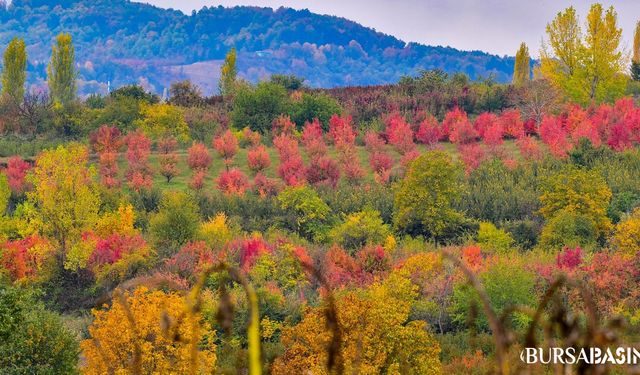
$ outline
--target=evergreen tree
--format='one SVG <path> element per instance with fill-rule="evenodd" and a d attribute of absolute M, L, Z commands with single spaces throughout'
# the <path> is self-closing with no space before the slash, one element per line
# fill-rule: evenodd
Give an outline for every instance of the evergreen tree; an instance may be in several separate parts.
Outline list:
<path fill-rule="evenodd" d="M 77 72 L 75 68 L 75 50 L 72 41 L 71 35 L 62 33 L 56 37 L 56 43 L 52 49 L 51 61 L 48 67 L 48 83 L 50 95 L 54 102 L 64 105 L 72 101 L 76 98 L 77 89 L 76 82 Z"/>
<path fill-rule="evenodd" d="M 633 54 L 631 68 L 631 73 L 632 79 L 636 81 L 640 81 L 640 20 L 636 26 L 634 36 L 633 50 Z"/>
<path fill-rule="evenodd" d="M 531 75 L 530 64 L 530 56 L 528 47 L 525 43 L 521 43 L 520 47 L 516 54 L 515 60 L 513 80 L 513 84 L 517 86 L 521 86 L 530 80 Z"/>
<path fill-rule="evenodd" d="M 12 39 L 4 53 L 4 69 L 2 75 L 2 97 L 9 98 L 18 103 L 22 102 L 25 92 L 25 87 L 27 60 L 26 47 L 23 39 L 17 37 Z"/>
<path fill-rule="evenodd" d="M 236 63 L 237 53 L 235 48 L 232 48 L 227 54 L 225 58 L 225 62 L 221 68 L 221 75 L 219 83 L 220 94 L 225 97 L 233 95 L 237 76 L 237 70 Z"/>

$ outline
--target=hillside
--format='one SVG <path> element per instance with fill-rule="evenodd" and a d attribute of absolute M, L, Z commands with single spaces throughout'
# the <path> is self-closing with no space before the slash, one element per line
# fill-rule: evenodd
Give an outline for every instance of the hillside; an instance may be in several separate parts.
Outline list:
<path fill-rule="evenodd" d="M 188 78 L 199 84 L 208 95 L 216 90 L 219 66 L 229 48 L 234 46 L 239 50 L 238 67 L 241 76 L 254 82 L 274 72 L 304 76 L 311 87 L 381 84 L 395 82 L 403 75 L 413 74 L 422 69 L 440 68 L 448 72 L 464 72 L 473 78 L 493 74 L 498 81 L 508 81 L 512 72 L 513 60 L 476 51 L 466 52 L 447 47 L 435 47 L 405 42 L 343 18 L 315 14 L 306 10 L 278 9 L 251 7 L 211 7 L 186 15 L 181 12 L 123 0 L 15 0 L 5 9 L 0 9 L 0 43 L 3 47 L 16 35 L 23 36 L 28 44 L 30 80 L 31 85 L 42 86 L 46 76 L 46 66 L 54 36 L 63 31 L 71 33 L 75 43 L 81 82 L 81 93 L 106 92 L 108 81 L 115 87 L 129 83 L 139 83 L 160 94 L 171 81 Z"/>

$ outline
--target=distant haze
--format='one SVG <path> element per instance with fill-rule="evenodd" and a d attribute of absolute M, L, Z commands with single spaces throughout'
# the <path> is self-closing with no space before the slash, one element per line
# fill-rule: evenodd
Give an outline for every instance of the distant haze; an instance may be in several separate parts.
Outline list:
<path fill-rule="evenodd" d="M 546 25 L 558 12 L 569 6 L 573 5 L 577 8 L 583 23 L 591 2 L 585 1 L 545 0 L 332 0 L 180 0 L 146 0 L 142 1 L 165 8 L 179 9 L 186 13 L 200 9 L 204 6 L 223 6 L 248 5 L 263 6 L 275 8 L 282 6 L 298 9 L 306 8 L 316 13 L 340 16 L 357 22 L 408 42 L 417 42 L 429 45 L 443 45 L 465 50 L 480 50 L 500 55 L 514 55 L 520 42 L 524 41 L 529 45 L 532 55 L 537 56 Z M 620 25 L 624 28 L 624 45 L 627 50 L 631 49 L 634 27 L 640 16 L 640 1 L 632 0 L 602 1 L 605 6 L 613 5 L 618 12 Z"/>

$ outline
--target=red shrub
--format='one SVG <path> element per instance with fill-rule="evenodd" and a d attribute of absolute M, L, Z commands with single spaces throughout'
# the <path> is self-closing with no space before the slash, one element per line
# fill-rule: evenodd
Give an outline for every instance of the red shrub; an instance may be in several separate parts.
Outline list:
<path fill-rule="evenodd" d="M 262 197 L 273 196 L 277 195 L 280 190 L 280 186 L 276 180 L 268 178 L 264 175 L 258 172 L 254 178 L 253 185 L 254 191 L 258 193 Z"/>
<path fill-rule="evenodd" d="M 8 180 L 9 186 L 13 193 L 18 195 L 24 193 L 29 187 L 27 183 L 25 178 L 27 173 L 31 167 L 30 164 L 25 161 L 19 156 L 13 156 L 9 158 L 5 172 L 7 176 Z"/>
<path fill-rule="evenodd" d="M 202 143 L 194 142 L 188 151 L 187 163 L 190 169 L 194 171 L 203 170 L 208 170 L 212 163 L 212 159 L 208 150 L 206 146 Z"/>
<path fill-rule="evenodd" d="M 362 276 L 362 270 L 355 260 L 341 248 L 337 246 L 334 246 L 325 253 L 324 262 L 325 276 L 329 285 L 334 288 L 347 285 L 361 280 Z"/>
<path fill-rule="evenodd" d="M 160 171 L 160 174 L 164 176 L 169 183 L 173 177 L 177 176 L 179 172 L 177 166 L 178 160 L 178 156 L 175 152 L 177 145 L 177 140 L 174 138 L 165 138 L 158 143 Z"/>
<path fill-rule="evenodd" d="M 356 133 L 353 128 L 352 123 L 352 119 L 350 116 L 342 117 L 337 115 L 333 115 L 330 119 L 329 124 L 329 134 L 335 146 L 342 147 L 352 145 L 355 143 Z"/>
<path fill-rule="evenodd" d="M 410 126 L 398 112 L 395 112 L 385 118 L 386 130 L 386 135 L 389 143 L 394 146 L 400 153 L 404 154 L 415 149 L 415 144 L 413 140 L 414 135 Z"/>
<path fill-rule="evenodd" d="M 272 136 L 284 135 L 282 134 L 292 136 L 295 132 L 296 127 L 295 123 L 293 123 L 288 115 L 280 115 L 273 121 L 272 126 Z"/>
<path fill-rule="evenodd" d="M 340 176 L 340 170 L 337 162 L 328 156 L 322 156 L 324 157 L 319 157 L 311 161 L 311 167 L 307 169 L 306 177 L 308 182 L 317 186 L 324 185 L 334 188 L 337 186 Z"/>
<path fill-rule="evenodd" d="M 268 243 L 261 237 L 256 236 L 250 239 L 242 240 L 239 245 L 240 265 L 243 270 L 247 272 L 251 269 L 257 258 L 264 254 L 272 253 L 272 250 Z"/>
<path fill-rule="evenodd" d="M 393 165 L 393 159 L 387 154 L 383 152 L 377 152 L 370 155 L 370 165 L 374 172 L 374 177 L 378 183 L 386 184 L 389 180 L 391 173 L 391 169 Z"/>
<path fill-rule="evenodd" d="M 460 154 L 460 157 L 466 167 L 466 172 L 469 173 L 477 168 L 486 158 L 486 151 L 480 144 L 477 143 L 458 145 L 458 150 Z"/>
<path fill-rule="evenodd" d="M 224 163 L 228 166 L 232 163 L 233 159 L 238 151 L 238 141 L 234 134 L 230 130 L 226 130 L 222 135 L 218 137 L 213 140 L 213 148 L 217 151 L 218 155 L 224 159 Z"/>
<path fill-rule="evenodd" d="M 453 143 L 460 144 L 464 144 L 472 142 L 479 136 L 468 119 L 466 113 L 457 108 L 447 113 L 443 122 L 443 130 L 449 134 L 449 140 Z"/>
<path fill-rule="evenodd" d="M 118 153 L 123 144 L 122 134 L 118 128 L 104 125 L 99 128 L 90 134 L 89 138 L 92 148 L 95 152 L 100 154 L 106 152 Z"/>
<path fill-rule="evenodd" d="M 435 117 L 429 114 L 427 114 L 424 120 L 420 124 L 418 130 L 415 135 L 417 141 L 423 144 L 428 145 L 435 144 L 444 137 L 447 137 L 443 133 L 442 129 L 440 125 Z"/>
<path fill-rule="evenodd" d="M 195 242 L 191 242 L 185 245 L 171 258 L 164 261 L 167 268 L 183 277 L 196 276 L 202 273 L 209 267 L 213 265 L 215 259 L 213 251 L 209 249 L 204 241 L 197 241 Z"/>
<path fill-rule="evenodd" d="M 126 138 L 127 148 L 126 156 L 129 166 L 127 173 L 127 179 L 131 188 L 136 191 L 143 189 L 149 189 L 152 185 L 152 172 L 148 161 L 151 151 L 151 142 L 147 136 L 139 130 L 128 134 Z"/>
<path fill-rule="evenodd" d="M 217 185 L 219 190 L 228 195 L 237 195 L 242 196 L 249 187 L 249 182 L 247 177 L 239 169 L 233 168 L 229 170 L 223 170 L 217 180 Z"/>
<path fill-rule="evenodd" d="M 520 153 L 523 158 L 527 160 L 538 160 L 542 159 L 543 154 L 538 143 L 534 137 L 530 136 L 526 136 L 521 138 L 516 141 L 516 145 L 518 146 Z"/>
<path fill-rule="evenodd" d="M 385 141 L 381 138 L 377 132 L 371 130 L 366 133 L 364 139 L 365 144 L 367 151 L 372 152 L 379 151 L 383 149 L 385 145 Z"/>
<path fill-rule="evenodd" d="M 133 235 L 133 236 L 117 234 L 113 234 L 103 239 L 98 239 L 94 250 L 89 257 L 88 264 L 90 269 L 104 265 L 115 263 L 127 255 L 133 253 L 137 250 L 147 246 L 146 242 L 141 235 Z"/>
<path fill-rule="evenodd" d="M 270 167 L 271 161 L 269 154 L 265 146 L 260 145 L 255 147 L 248 151 L 247 156 L 248 165 L 251 171 L 258 173 Z"/>
<path fill-rule="evenodd" d="M 326 154 L 327 150 L 327 146 L 324 139 L 323 132 L 321 125 L 318 119 L 314 119 L 314 122 L 306 122 L 302 133 L 302 142 L 304 146 L 309 157 L 312 158 L 322 156 Z"/>
<path fill-rule="evenodd" d="M 567 133 L 558 118 L 549 116 L 545 116 L 540 125 L 539 132 L 541 140 L 548 146 L 552 154 L 557 157 L 562 158 L 566 157 L 567 152 L 571 150 L 571 145 L 568 139 Z"/>
<path fill-rule="evenodd" d="M 34 277 L 41 268 L 46 260 L 52 254 L 48 254 L 42 251 L 49 247 L 48 241 L 36 235 L 27 237 L 25 239 L 5 242 L 4 244 L 0 244 L 0 264 L 8 273 L 12 281 L 22 280 L 21 279 Z"/>
<path fill-rule="evenodd" d="M 205 181 L 204 181 L 207 175 L 207 170 L 201 169 L 199 169 L 194 171 L 191 179 L 189 183 L 189 187 L 192 189 L 197 191 L 201 190 L 204 186 Z"/>
<path fill-rule="evenodd" d="M 502 126 L 506 135 L 517 139 L 521 138 L 525 135 L 524 124 L 521 118 L 520 110 L 516 109 L 512 109 L 503 112 L 499 118 L 499 122 Z"/>
<path fill-rule="evenodd" d="M 481 138 L 485 138 L 485 131 L 494 126 L 498 122 L 498 118 L 494 113 L 484 112 L 477 117 L 474 123 L 474 127 L 476 131 Z"/>

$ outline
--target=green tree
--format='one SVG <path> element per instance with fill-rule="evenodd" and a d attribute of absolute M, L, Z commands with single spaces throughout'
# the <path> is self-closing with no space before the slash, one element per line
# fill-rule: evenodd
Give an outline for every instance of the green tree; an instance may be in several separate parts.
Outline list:
<path fill-rule="evenodd" d="M 17 288 L 0 285 L 0 374 L 78 374 L 79 346 L 74 334 L 65 327 L 59 316 L 46 310 L 27 292 Z"/>
<path fill-rule="evenodd" d="M 535 296 L 534 292 L 535 284 L 534 274 L 526 268 L 524 264 L 505 259 L 499 259 L 496 263 L 491 265 L 489 269 L 482 273 L 479 278 L 485 289 L 492 307 L 500 317 L 510 306 L 526 306 L 533 307 Z M 453 321 L 459 324 L 467 324 L 471 315 L 472 305 L 474 305 L 479 313 L 475 323 L 478 329 L 488 331 L 489 327 L 487 318 L 483 311 L 479 296 L 475 289 L 465 281 L 454 286 L 452 309 L 452 315 Z M 529 321 L 529 317 L 525 313 L 517 312 L 509 315 L 510 321 L 515 327 L 524 328 Z"/>
<path fill-rule="evenodd" d="M 462 170 L 459 164 L 454 164 L 449 155 L 442 151 L 431 151 L 422 155 L 413 161 L 405 178 L 399 184 L 397 188 L 394 203 L 394 224 L 397 229 L 410 234 L 420 234 L 435 238 L 437 240 L 446 238 L 464 222 L 464 215 L 453 207 L 454 202 L 460 198 L 462 191 L 461 185 L 463 177 Z"/>
<path fill-rule="evenodd" d="M 2 75 L 2 96 L 8 98 L 17 103 L 22 103 L 25 93 L 26 72 L 27 64 L 27 58 L 25 42 L 22 38 L 14 37 L 6 48 L 4 55 L 4 69 Z"/>
<path fill-rule="evenodd" d="M 521 86 L 530 81 L 531 77 L 530 60 L 530 56 L 528 47 L 525 43 L 521 43 L 520 47 L 517 52 L 515 58 L 514 70 L 513 79 L 513 84 L 517 86 Z"/>
<path fill-rule="evenodd" d="M 75 66 L 75 50 L 72 41 L 71 35 L 62 33 L 56 37 L 56 43 L 52 48 L 52 52 L 51 61 L 48 67 L 48 83 L 50 95 L 54 102 L 64 105 L 76 99 L 77 89 L 76 84 L 77 72 Z"/>
<path fill-rule="evenodd" d="M 587 17 L 586 28 L 584 35 L 579 25 L 579 20 L 574 7 L 567 8 L 564 12 L 560 12 L 552 22 L 548 24 L 546 29 L 548 40 L 542 47 L 541 54 L 540 73 L 553 84 L 564 92 L 566 96 L 580 103 L 587 104 L 593 102 L 611 101 L 622 96 L 626 85 L 626 77 L 623 73 L 625 62 L 624 56 L 620 48 L 622 30 L 618 27 L 617 14 L 612 6 L 605 11 L 601 4 L 596 3 L 592 5 Z"/>
<path fill-rule="evenodd" d="M 384 244 L 390 234 L 390 227 L 384 223 L 378 211 L 368 209 L 364 211 L 351 214 L 346 217 L 344 222 L 332 229 L 330 235 L 333 240 L 345 248 L 354 252 L 359 249 L 368 244 L 373 244 L 375 245 Z"/>
<path fill-rule="evenodd" d="M 198 232 L 200 222 L 199 209 L 194 199 L 184 192 L 166 192 L 162 198 L 160 204 L 159 212 L 152 216 L 150 220 L 150 233 L 154 241 L 159 255 L 163 257 L 168 257 L 172 255 L 183 245 L 195 238 Z"/>
<path fill-rule="evenodd" d="M 11 192 L 6 174 L 0 172 L 0 219 L 8 207 L 9 200 L 11 196 Z"/>
<path fill-rule="evenodd" d="M 342 110 L 337 101 L 333 98 L 324 94 L 315 94 L 303 93 L 301 99 L 292 104 L 291 113 L 291 118 L 300 129 L 306 122 L 310 122 L 317 118 L 320 122 L 324 130 L 328 132 L 329 124 L 329 119 L 335 114 L 341 114 Z"/>
<path fill-rule="evenodd" d="M 325 234 L 327 227 L 327 222 L 330 211 L 328 206 L 318 195 L 314 190 L 306 186 L 299 187 L 290 187 L 283 190 L 277 197 L 280 204 L 280 208 L 284 211 L 284 216 L 285 224 L 289 229 L 293 230 L 310 239 L 319 239 Z"/>
<path fill-rule="evenodd" d="M 237 77 L 237 68 L 236 64 L 237 56 L 236 48 L 232 48 L 226 55 L 224 63 L 221 68 L 221 73 L 219 83 L 219 87 L 220 93 L 223 97 L 232 96 L 234 95 Z"/>
<path fill-rule="evenodd" d="M 613 194 L 601 174 L 595 171 L 572 167 L 568 167 L 552 175 L 544 181 L 540 198 L 542 206 L 539 212 L 549 221 L 560 212 L 566 212 L 585 216 L 593 222 L 596 236 L 606 234 L 612 226 L 607 214 L 607 210 Z"/>
<path fill-rule="evenodd" d="M 246 85 L 238 87 L 233 104 L 233 110 L 231 115 L 234 126 L 239 130 L 247 126 L 253 130 L 266 134 L 271 130 L 273 121 L 276 118 L 280 115 L 288 112 L 289 102 L 287 91 L 280 85 L 268 82 L 261 82 L 254 88 Z"/>
<path fill-rule="evenodd" d="M 640 81 L 640 20 L 636 25 L 634 34 L 633 51 L 631 67 L 631 76 L 634 81 Z"/>

